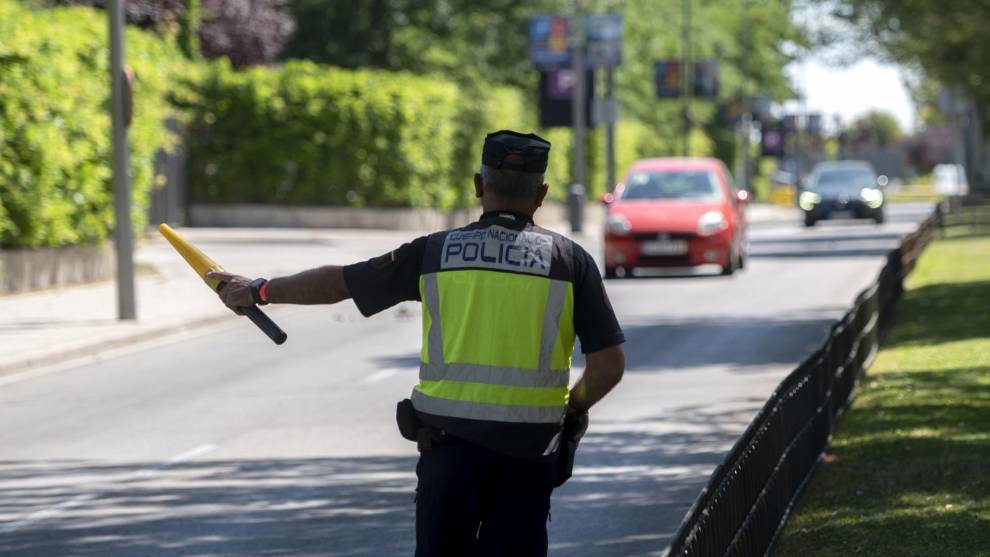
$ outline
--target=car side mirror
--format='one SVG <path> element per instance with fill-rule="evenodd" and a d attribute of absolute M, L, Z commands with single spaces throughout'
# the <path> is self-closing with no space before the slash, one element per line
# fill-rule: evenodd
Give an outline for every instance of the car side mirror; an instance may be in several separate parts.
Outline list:
<path fill-rule="evenodd" d="M 751 199 L 749 192 L 743 189 L 741 189 L 736 192 L 736 200 L 740 203 L 744 204 L 748 203 Z"/>
<path fill-rule="evenodd" d="M 600 196 L 599 200 L 603 205 L 608 205 L 614 202 L 615 200 L 614 194 L 610 192 L 606 192 Z"/>

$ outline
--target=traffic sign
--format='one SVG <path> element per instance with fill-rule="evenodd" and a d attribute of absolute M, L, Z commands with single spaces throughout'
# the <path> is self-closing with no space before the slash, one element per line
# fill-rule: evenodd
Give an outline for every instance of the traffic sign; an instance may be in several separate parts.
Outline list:
<path fill-rule="evenodd" d="M 598 15 L 588 15 L 586 19 L 587 45 L 587 56 L 586 61 L 589 67 L 616 67 L 622 64 L 622 16 L 617 14 L 600 14 Z"/>
<path fill-rule="evenodd" d="M 781 157 L 784 155 L 785 141 L 785 131 L 780 124 L 765 126 L 761 131 L 761 152 L 763 156 L 770 157 Z"/>
<path fill-rule="evenodd" d="M 576 82 L 576 76 L 572 69 L 559 69 L 541 72 L 539 85 L 540 127 L 573 127 L 573 95 Z M 595 123 L 592 118 L 592 104 L 591 100 L 594 96 L 594 89 L 591 71 L 587 71 L 585 78 L 586 91 L 585 98 L 586 122 Z"/>
<path fill-rule="evenodd" d="M 681 83 L 682 79 L 681 74 L 681 63 L 677 61 L 671 61 L 656 61 L 654 68 L 654 76 L 656 88 L 656 93 L 659 98 L 675 98 L 680 97 L 682 92 Z"/>
<path fill-rule="evenodd" d="M 591 120 L 592 125 L 602 124 L 607 125 L 617 123 L 619 118 L 619 106 L 617 101 L 613 98 L 595 98 L 593 102 Z"/>
<path fill-rule="evenodd" d="M 693 67 L 692 86 L 693 96 L 700 98 L 717 98 L 719 90 L 719 63 L 717 59 L 711 59 L 694 62 Z"/>
<path fill-rule="evenodd" d="M 556 15 L 542 15 L 531 18 L 529 24 L 529 47 L 530 59 L 537 68 L 546 70 L 569 67 L 571 63 L 571 56 L 569 46 L 569 22 L 567 17 Z"/>

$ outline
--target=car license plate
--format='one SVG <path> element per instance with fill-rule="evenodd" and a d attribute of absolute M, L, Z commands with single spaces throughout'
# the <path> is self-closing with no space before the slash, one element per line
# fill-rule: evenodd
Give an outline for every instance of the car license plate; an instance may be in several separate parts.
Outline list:
<path fill-rule="evenodd" d="M 853 218 L 853 213 L 849 210 L 835 210 L 830 213 L 829 217 L 836 219 L 844 219 Z"/>
<path fill-rule="evenodd" d="M 641 248 L 643 255 L 663 256 L 676 255 L 682 255 L 688 253 L 688 242 L 685 240 L 657 240 L 655 241 L 646 241 L 642 243 Z"/>

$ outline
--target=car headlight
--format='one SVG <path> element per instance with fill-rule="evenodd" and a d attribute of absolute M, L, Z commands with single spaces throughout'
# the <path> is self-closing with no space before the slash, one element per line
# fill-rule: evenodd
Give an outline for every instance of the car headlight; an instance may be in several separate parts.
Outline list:
<path fill-rule="evenodd" d="M 704 236 L 710 235 L 727 228 L 728 224 L 723 214 L 717 211 L 710 211 L 703 214 L 699 219 L 697 229 L 699 235 Z"/>
<path fill-rule="evenodd" d="M 622 235 L 628 234 L 631 230 L 631 225 L 627 218 L 620 214 L 610 214 L 607 219 L 606 225 L 606 229 L 613 234 Z"/>
<path fill-rule="evenodd" d="M 799 206 L 806 211 L 811 211 L 822 199 L 821 195 L 810 191 L 801 192 L 799 199 Z"/>
<path fill-rule="evenodd" d="M 860 193 L 862 200 L 871 208 L 875 209 L 880 207 L 883 203 L 883 194 L 881 190 L 874 188 L 863 188 Z"/>

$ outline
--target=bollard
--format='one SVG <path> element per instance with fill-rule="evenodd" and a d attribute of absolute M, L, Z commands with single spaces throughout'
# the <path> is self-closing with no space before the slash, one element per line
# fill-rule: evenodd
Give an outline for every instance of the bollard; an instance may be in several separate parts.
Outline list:
<path fill-rule="evenodd" d="M 572 233 L 581 233 L 583 224 L 585 195 L 585 189 L 583 185 L 579 184 L 573 184 L 569 187 L 568 194 L 568 215 Z"/>

